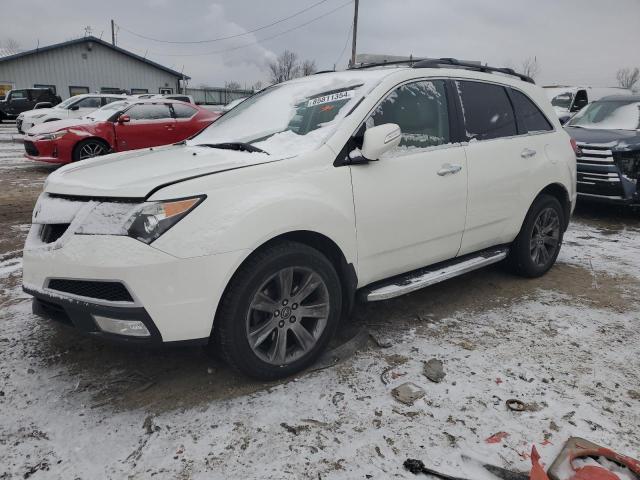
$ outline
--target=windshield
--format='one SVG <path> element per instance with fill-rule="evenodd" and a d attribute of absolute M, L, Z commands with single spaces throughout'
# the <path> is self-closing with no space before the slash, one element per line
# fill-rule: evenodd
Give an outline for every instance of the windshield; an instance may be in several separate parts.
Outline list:
<path fill-rule="evenodd" d="M 116 101 L 118 102 L 113 102 L 97 110 L 96 110 L 86 117 L 91 120 L 98 121 L 106 121 L 117 112 L 125 109 L 132 102 L 122 101 Z"/>
<path fill-rule="evenodd" d="M 270 154 L 292 156 L 318 148 L 334 130 L 336 126 L 365 93 L 365 82 L 361 79 L 356 79 L 352 73 L 348 76 L 337 74 L 272 86 L 248 98 L 224 115 L 199 135 L 188 142 L 189 145 L 197 145 L 241 142 L 250 144 Z"/>
<path fill-rule="evenodd" d="M 56 108 L 60 108 L 62 109 L 66 108 L 75 102 L 79 100 L 80 100 L 80 98 L 76 96 L 67 99 L 57 105 L 56 104 Z"/>
<path fill-rule="evenodd" d="M 640 128 L 640 102 L 636 101 L 596 101 L 587 106 L 572 118 L 567 125 L 573 127 L 577 127 L 597 129 L 636 130 Z"/>
<path fill-rule="evenodd" d="M 567 109 L 569 109 L 572 101 L 573 95 L 571 92 L 566 92 L 558 95 L 554 97 L 551 101 L 552 106 Z"/>

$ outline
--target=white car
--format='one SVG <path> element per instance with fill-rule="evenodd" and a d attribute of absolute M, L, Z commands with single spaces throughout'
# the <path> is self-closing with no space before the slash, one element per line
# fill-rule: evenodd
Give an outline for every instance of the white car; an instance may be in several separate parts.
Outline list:
<path fill-rule="evenodd" d="M 576 198 L 576 159 L 570 138 L 560 125 L 543 91 L 523 76 L 506 75 L 513 71 L 446 60 L 417 62 L 413 68 L 363 68 L 304 77 L 269 87 L 236 107 L 186 143 L 104 156 L 60 168 L 49 176 L 35 209 L 24 251 L 24 290 L 34 296 L 34 312 L 62 321 L 91 336 L 135 344 L 207 344 L 242 373 L 265 379 L 290 375 L 310 365 L 326 347 L 339 322 L 348 314 L 356 298 L 379 302 L 505 259 L 514 271 L 529 278 L 544 274 L 555 262 Z"/>
<path fill-rule="evenodd" d="M 557 86 L 545 86 L 544 90 L 562 124 L 566 123 L 572 115 L 581 110 L 589 104 L 604 97 L 614 95 L 632 95 L 633 93 L 630 89 L 619 87 L 597 87 Z"/>
<path fill-rule="evenodd" d="M 51 108 L 42 108 L 34 110 L 29 110 L 18 115 L 16 123 L 19 133 L 25 133 L 34 126 L 46 122 L 67 119 L 80 118 L 111 102 L 124 100 L 127 97 L 123 95 L 103 94 L 81 94 L 69 98 L 57 105 Z"/>
<path fill-rule="evenodd" d="M 248 98 L 249 97 L 243 97 L 233 100 L 224 106 L 222 109 L 223 112 L 226 112 L 230 110 L 238 105 Z"/>

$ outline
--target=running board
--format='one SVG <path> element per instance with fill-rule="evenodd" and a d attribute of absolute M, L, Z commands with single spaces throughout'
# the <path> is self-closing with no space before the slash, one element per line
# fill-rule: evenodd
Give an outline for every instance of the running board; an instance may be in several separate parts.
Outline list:
<path fill-rule="evenodd" d="M 496 247 L 432 266 L 419 269 L 390 279 L 365 288 L 362 293 L 364 300 L 370 302 L 384 300 L 403 295 L 475 270 L 501 261 L 507 257 L 509 251 L 508 247 Z"/>

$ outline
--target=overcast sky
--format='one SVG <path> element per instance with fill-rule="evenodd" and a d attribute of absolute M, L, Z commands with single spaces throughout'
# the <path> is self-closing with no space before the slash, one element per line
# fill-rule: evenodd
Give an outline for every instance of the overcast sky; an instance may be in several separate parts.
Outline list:
<path fill-rule="evenodd" d="M 117 45 L 191 75 L 191 85 L 208 84 L 221 87 L 227 80 L 249 85 L 259 80 L 267 81 L 266 63 L 285 49 L 293 50 L 303 58 L 313 59 L 321 70 L 345 66 L 351 50 L 349 31 L 353 17 L 353 3 L 335 10 L 349 0 L 328 0 L 293 18 L 253 33 L 217 42 L 198 44 L 169 44 L 142 39 L 125 30 L 129 30 L 144 36 L 173 41 L 197 41 L 241 34 L 292 15 L 320 0 L 157 0 L 99 1 L 1 0 L 0 42 L 12 37 L 24 49 L 55 43 L 84 35 L 85 27 L 90 26 L 94 35 L 110 40 L 110 18 L 120 26 Z M 602 86 L 615 85 L 615 72 L 620 67 L 640 66 L 640 0 L 361 0 L 358 30 L 358 52 L 471 59 L 499 66 L 508 64 L 519 68 L 525 58 L 536 55 L 540 68 L 537 84 L 580 84 Z M 299 28 L 277 36 L 333 10 L 330 14 Z"/>

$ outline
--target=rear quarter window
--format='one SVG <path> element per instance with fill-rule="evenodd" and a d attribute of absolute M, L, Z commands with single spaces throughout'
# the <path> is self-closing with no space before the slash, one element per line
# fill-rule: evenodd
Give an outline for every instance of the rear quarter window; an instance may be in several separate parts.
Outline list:
<path fill-rule="evenodd" d="M 474 81 L 455 81 L 460 98 L 467 140 L 486 140 L 517 135 L 517 129 L 513 109 L 505 88 L 500 85 Z"/>
<path fill-rule="evenodd" d="M 518 129 L 518 133 L 521 134 L 548 131 L 552 131 L 553 127 L 534 102 L 521 92 L 510 88 L 510 93 L 516 115 Z"/>

